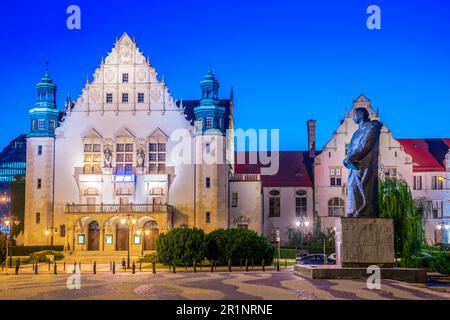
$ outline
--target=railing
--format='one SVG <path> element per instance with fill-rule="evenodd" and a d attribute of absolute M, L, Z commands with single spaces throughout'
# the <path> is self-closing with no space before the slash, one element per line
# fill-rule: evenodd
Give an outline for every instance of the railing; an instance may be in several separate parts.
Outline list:
<path fill-rule="evenodd" d="M 173 207 L 169 205 L 165 204 L 101 204 L 97 205 L 79 204 L 67 204 L 66 206 L 65 213 L 167 213 L 173 213 Z"/>
<path fill-rule="evenodd" d="M 234 174 L 230 177 L 232 181 L 259 181 L 260 179 L 260 175 L 258 174 Z"/>

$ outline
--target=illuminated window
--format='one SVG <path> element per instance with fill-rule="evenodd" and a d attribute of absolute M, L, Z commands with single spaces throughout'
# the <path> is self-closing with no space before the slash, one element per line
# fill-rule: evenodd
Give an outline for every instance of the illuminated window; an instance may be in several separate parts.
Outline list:
<path fill-rule="evenodd" d="M 84 171 L 83 169 L 84 174 L 99 174 L 101 171 L 101 145 L 99 144 L 85 144 L 84 147 Z"/>
<path fill-rule="evenodd" d="M 113 244 L 113 235 L 111 234 L 107 234 L 106 237 L 106 244 Z"/>
<path fill-rule="evenodd" d="M 85 244 L 85 235 L 83 234 L 79 234 L 78 237 L 78 244 L 83 245 L 81 244 Z"/>
<path fill-rule="evenodd" d="M 160 174 L 165 173 L 166 151 L 166 144 L 162 142 L 152 142 L 150 143 L 149 144 L 149 172 L 153 174 Z"/>
<path fill-rule="evenodd" d="M 295 199 L 296 217 L 306 217 L 307 213 L 307 200 L 306 196 L 301 196 L 297 195 Z"/>
<path fill-rule="evenodd" d="M 140 244 L 141 242 L 141 236 L 137 235 L 135 235 L 134 238 L 134 244 Z"/>
<path fill-rule="evenodd" d="M 116 147 L 116 173 L 119 174 L 128 175 L 132 174 L 133 160 L 133 155 L 134 155 L 133 151 L 134 149 L 133 144 L 128 143 L 126 144 L 117 144 Z"/>
<path fill-rule="evenodd" d="M 40 224 L 41 220 L 41 216 L 40 212 L 36 212 L 35 217 L 35 222 L 36 224 Z"/>

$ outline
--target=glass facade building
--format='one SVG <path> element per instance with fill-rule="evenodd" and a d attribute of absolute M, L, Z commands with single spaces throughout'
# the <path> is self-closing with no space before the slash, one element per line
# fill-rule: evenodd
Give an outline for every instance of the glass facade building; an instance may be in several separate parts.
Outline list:
<path fill-rule="evenodd" d="M 0 153 L 0 194 L 9 194 L 9 184 L 13 181 L 15 176 L 25 176 L 26 172 L 26 135 L 22 134 L 10 142 Z"/>

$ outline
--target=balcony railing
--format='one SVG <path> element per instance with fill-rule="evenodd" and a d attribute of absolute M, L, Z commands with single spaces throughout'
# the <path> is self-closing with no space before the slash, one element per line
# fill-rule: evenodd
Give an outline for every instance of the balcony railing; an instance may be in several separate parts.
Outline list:
<path fill-rule="evenodd" d="M 66 206 L 65 213 L 119 213 L 123 214 L 128 213 L 173 213 L 173 207 L 169 205 L 165 204 L 100 204 L 96 205 L 80 204 L 67 204 Z"/>
<path fill-rule="evenodd" d="M 260 175 L 258 174 L 234 174 L 229 178 L 233 181 L 259 181 L 260 179 Z"/>

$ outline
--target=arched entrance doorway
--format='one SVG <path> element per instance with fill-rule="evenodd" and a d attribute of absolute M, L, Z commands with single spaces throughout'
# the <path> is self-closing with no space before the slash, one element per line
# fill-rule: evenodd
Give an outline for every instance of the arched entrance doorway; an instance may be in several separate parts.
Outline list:
<path fill-rule="evenodd" d="M 96 221 L 92 221 L 88 226 L 88 250 L 91 251 L 97 251 L 99 250 L 100 238 L 100 229 L 99 225 Z"/>
<path fill-rule="evenodd" d="M 156 240 L 159 234 L 159 230 L 155 221 L 148 221 L 148 222 L 144 224 L 143 229 L 144 229 L 143 242 L 143 249 L 146 251 L 151 251 L 156 250 Z"/>
<path fill-rule="evenodd" d="M 128 250 L 129 242 L 129 230 L 127 225 L 123 225 L 119 223 L 119 224 L 116 225 L 116 250 L 119 251 L 126 251 Z"/>

